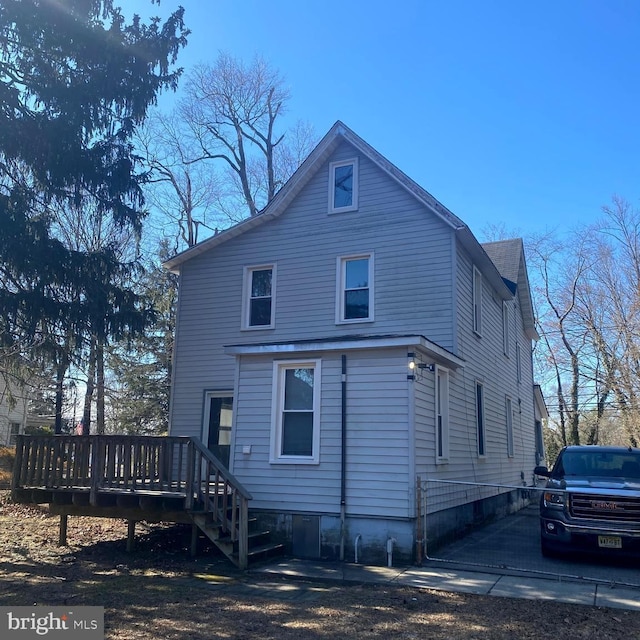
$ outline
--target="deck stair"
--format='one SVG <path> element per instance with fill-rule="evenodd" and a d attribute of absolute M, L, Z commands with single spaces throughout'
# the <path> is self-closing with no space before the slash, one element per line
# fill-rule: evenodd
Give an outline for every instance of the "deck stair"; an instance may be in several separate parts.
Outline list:
<path fill-rule="evenodd" d="M 250 494 L 225 466 L 196 438 L 147 436 L 18 436 L 14 469 L 11 488 L 13 501 L 25 503 L 49 503 L 51 512 L 60 516 L 60 541 L 66 540 L 67 516 L 84 515 L 127 519 L 129 523 L 128 547 L 132 547 L 135 522 L 143 520 L 192 523 L 192 553 L 196 551 L 198 530 L 202 532 L 239 568 L 246 569 L 251 561 L 284 552 L 283 545 L 270 542 L 270 532 L 258 529 L 256 520 L 249 515 Z"/>

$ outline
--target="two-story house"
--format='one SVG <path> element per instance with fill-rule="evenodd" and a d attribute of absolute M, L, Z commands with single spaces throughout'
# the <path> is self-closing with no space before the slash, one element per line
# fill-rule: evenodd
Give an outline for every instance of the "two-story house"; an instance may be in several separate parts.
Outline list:
<path fill-rule="evenodd" d="M 357 535 L 362 560 L 384 561 L 387 541 L 392 538 L 399 558 L 412 558 L 416 534 L 416 480 L 417 476 L 522 485 L 531 476 L 537 455 L 531 347 L 536 334 L 521 240 L 481 245 L 464 223 L 341 122 L 336 123 L 270 204 L 260 213 L 170 259 L 165 266 L 180 276 L 170 426 L 171 436 L 199 436 L 252 495 L 251 510 L 287 539 L 295 556 L 336 557 L 352 552 Z"/>

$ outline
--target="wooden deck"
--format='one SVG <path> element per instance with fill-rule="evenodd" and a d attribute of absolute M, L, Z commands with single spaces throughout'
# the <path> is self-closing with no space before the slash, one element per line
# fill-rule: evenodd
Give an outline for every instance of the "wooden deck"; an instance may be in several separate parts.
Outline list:
<path fill-rule="evenodd" d="M 192 549 L 195 553 L 196 530 L 201 530 L 240 568 L 247 568 L 250 554 L 248 505 L 252 496 L 210 451 L 195 438 L 140 436 L 59 436 L 18 436 L 12 486 L 12 499 L 24 503 L 48 503 L 52 513 L 60 515 L 60 542 L 66 542 L 67 517 L 75 515 L 122 518 L 129 520 L 128 546 L 132 547 L 135 522 L 143 520 L 191 523 L 193 527 Z"/>

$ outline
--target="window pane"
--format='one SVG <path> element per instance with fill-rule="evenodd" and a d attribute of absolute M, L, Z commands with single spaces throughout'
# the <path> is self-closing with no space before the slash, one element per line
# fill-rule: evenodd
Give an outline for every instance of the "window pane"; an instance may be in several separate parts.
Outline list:
<path fill-rule="evenodd" d="M 483 397 L 483 389 L 482 385 L 476 385 L 476 390 L 477 434 L 478 440 L 478 451 L 479 455 L 484 455 L 485 451 L 484 432 L 484 420 Z"/>
<path fill-rule="evenodd" d="M 312 456 L 313 452 L 312 448 L 313 432 L 313 412 L 284 412 L 283 417 L 282 450 L 282 455 Z"/>
<path fill-rule="evenodd" d="M 345 319 L 365 318 L 369 317 L 369 289 L 362 289 L 364 290 L 345 291 Z"/>
<path fill-rule="evenodd" d="M 264 270 L 256 270 L 252 272 L 252 278 L 251 297 L 266 297 L 271 296 L 271 291 L 272 269 L 266 269 Z"/>
<path fill-rule="evenodd" d="M 334 208 L 351 206 L 353 202 L 353 165 L 340 166 L 335 168 L 334 179 Z"/>
<path fill-rule="evenodd" d="M 369 286 L 368 278 L 369 278 L 369 258 L 361 258 L 363 259 L 348 260 L 345 264 L 345 289 L 352 289 L 365 288 Z"/>
<path fill-rule="evenodd" d="M 285 373 L 285 392 L 284 407 L 285 411 L 290 410 L 313 410 L 313 394 L 314 372 L 314 368 L 305 368 L 303 369 L 288 369 Z"/>
<path fill-rule="evenodd" d="M 251 300 L 250 305 L 250 326 L 271 325 L 271 298 L 260 298 Z"/>

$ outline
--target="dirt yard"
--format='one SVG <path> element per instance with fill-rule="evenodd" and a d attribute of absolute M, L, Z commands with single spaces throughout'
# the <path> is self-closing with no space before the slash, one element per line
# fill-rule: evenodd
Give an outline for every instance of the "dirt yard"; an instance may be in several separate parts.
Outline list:
<path fill-rule="evenodd" d="M 58 518 L 49 516 L 46 509 L 12 504 L 6 491 L 0 494 L 0 605 L 104 605 L 106 638 L 122 640 L 182 639 L 187 640 L 236 639 L 344 639 L 389 640 L 400 639 L 441 640 L 519 639 L 624 640 L 640 637 L 640 613 L 565 604 L 448 593 L 389 586 L 351 586 L 289 581 L 238 571 L 212 549 L 205 548 L 195 561 L 188 554 L 189 528 L 139 524 L 135 553 L 125 553 L 127 527 L 125 521 L 69 517 L 68 547 L 58 547 Z"/>

